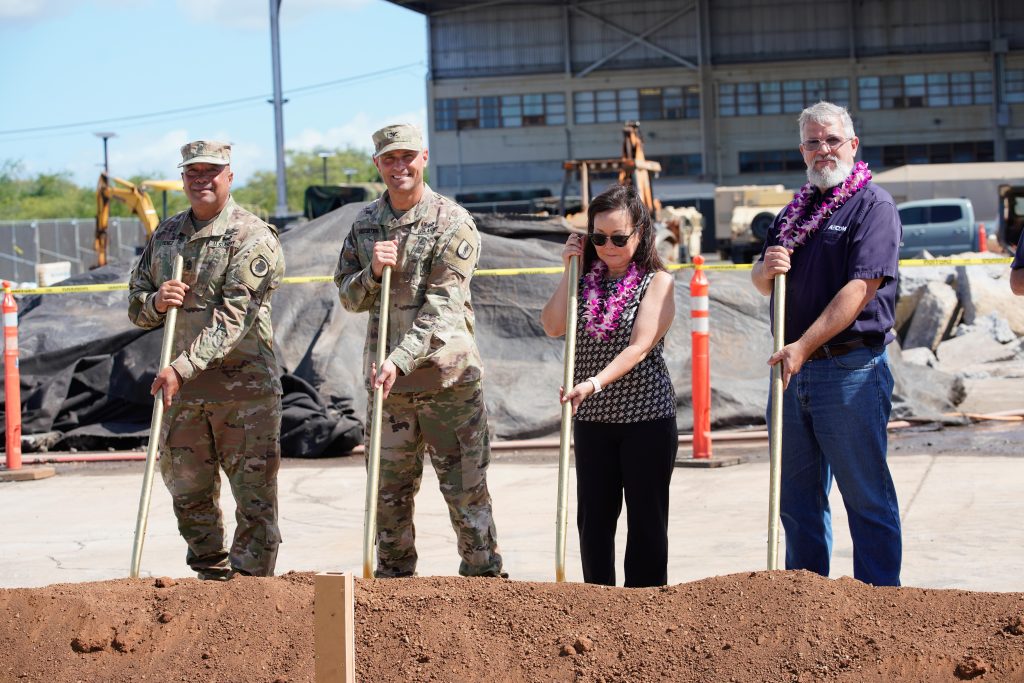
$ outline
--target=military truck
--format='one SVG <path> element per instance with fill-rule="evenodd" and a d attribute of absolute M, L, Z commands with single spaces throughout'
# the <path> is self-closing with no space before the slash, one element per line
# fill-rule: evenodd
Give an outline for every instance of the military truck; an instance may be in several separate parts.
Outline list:
<path fill-rule="evenodd" d="M 715 188 L 715 233 L 717 248 L 723 259 L 730 259 L 735 263 L 750 263 L 759 253 L 776 216 L 792 199 L 793 193 L 782 185 L 760 186 L 726 186 Z"/>

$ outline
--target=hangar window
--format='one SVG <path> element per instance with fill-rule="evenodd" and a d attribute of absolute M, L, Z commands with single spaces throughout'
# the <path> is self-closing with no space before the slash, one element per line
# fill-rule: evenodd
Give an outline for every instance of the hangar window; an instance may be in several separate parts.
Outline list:
<path fill-rule="evenodd" d="M 1005 71 L 1005 99 L 1007 103 L 1024 103 L 1024 69 L 1011 70 Z"/>
<path fill-rule="evenodd" d="M 992 141 L 950 142 L 902 145 L 861 146 L 860 153 L 863 159 L 874 169 L 891 168 L 911 164 L 985 162 L 994 160 L 994 149 Z"/>
<path fill-rule="evenodd" d="M 992 102 L 993 85 L 991 71 L 965 72 L 871 76 L 858 78 L 860 108 L 865 110 L 886 109 L 905 109 L 931 107 L 988 104 Z"/>
<path fill-rule="evenodd" d="M 603 123 L 619 123 L 631 120 L 669 120 L 687 118 L 699 118 L 700 101 L 698 89 L 694 86 L 685 88 L 681 87 L 651 87 L 579 92 L 574 93 L 574 121 L 578 124 Z"/>
<path fill-rule="evenodd" d="M 804 170 L 806 167 L 799 151 L 795 149 L 785 150 L 764 150 L 739 152 L 739 170 L 740 174 L 749 173 L 787 172 Z"/>
<path fill-rule="evenodd" d="M 821 100 L 826 100 L 842 105 L 849 104 L 849 79 L 844 78 L 777 81 L 767 81 L 756 83 L 720 83 L 718 89 L 718 99 L 719 115 L 723 117 L 758 115 L 775 115 L 785 113 L 796 113 Z"/>
<path fill-rule="evenodd" d="M 538 94 L 453 98 L 439 98 L 435 100 L 435 131 L 468 129 L 554 125 L 565 125 L 565 95 L 561 93 L 542 93 Z"/>

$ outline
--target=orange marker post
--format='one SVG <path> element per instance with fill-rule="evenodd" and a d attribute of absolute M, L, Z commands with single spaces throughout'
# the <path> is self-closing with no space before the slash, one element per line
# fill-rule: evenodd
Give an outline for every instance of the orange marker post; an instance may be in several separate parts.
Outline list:
<path fill-rule="evenodd" d="M 987 239 L 987 235 L 986 228 L 984 223 L 979 223 L 978 232 L 978 252 L 983 253 L 988 251 Z"/>
<path fill-rule="evenodd" d="M 697 255 L 692 259 L 696 269 L 690 283 L 691 302 L 692 352 L 692 385 L 693 431 L 692 456 L 696 459 L 711 459 L 712 453 L 710 409 L 711 401 L 709 345 L 709 283 L 703 267 L 704 261 L 703 256 Z"/>
<path fill-rule="evenodd" d="M 3 281 L 3 291 L 2 307 L 4 327 L 5 412 L 6 464 L 9 471 L 22 468 L 21 453 L 21 436 L 22 432 L 20 394 L 20 379 L 18 345 L 17 305 L 11 290 L 11 282 Z"/>

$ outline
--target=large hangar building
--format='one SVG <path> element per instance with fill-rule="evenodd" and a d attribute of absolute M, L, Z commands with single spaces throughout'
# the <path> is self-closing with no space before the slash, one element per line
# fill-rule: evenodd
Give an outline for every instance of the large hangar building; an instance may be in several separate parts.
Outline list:
<path fill-rule="evenodd" d="M 429 38 L 428 113 L 433 185 L 442 192 L 464 198 L 490 192 L 546 188 L 557 195 L 562 186 L 564 159 L 618 157 L 623 121 L 640 120 L 648 157 L 663 165 L 654 193 L 665 200 L 705 196 L 714 185 L 782 183 L 791 188 L 804 182 L 804 166 L 797 150 L 796 116 L 806 106 L 824 98 L 850 107 L 861 141 L 861 156 L 877 171 L 905 164 L 1024 160 L 1024 1 L 1004 0 L 553 0 L 544 3 L 519 0 L 392 0 L 427 17 Z"/>

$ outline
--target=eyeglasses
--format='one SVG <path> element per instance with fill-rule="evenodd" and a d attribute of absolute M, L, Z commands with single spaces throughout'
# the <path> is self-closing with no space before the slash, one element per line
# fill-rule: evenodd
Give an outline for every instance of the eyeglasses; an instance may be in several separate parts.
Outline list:
<path fill-rule="evenodd" d="M 830 136 L 824 140 L 814 139 L 805 140 L 801 143 L 806 151 L 817 151 L 823 146 L 827 146 L 829 150 L 834 151 L 853 138 L 841 138 L 834 136 Z"/>
<path fill-rule="evenodd" d="M 593 244 L 598 247 L 602 247 L 605 246 L 609 238 L 610 238 L 613 245 L 617 247 L 625 247 L 631 237 L 635 232 L 635 231 L 628 234 L 621 234 L 607 235 L 595 232 L 590 234 L 590 239 Z"/>

